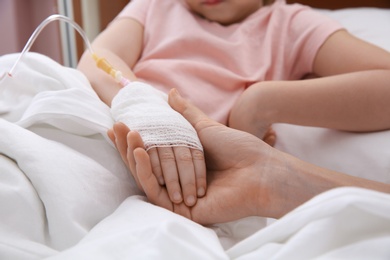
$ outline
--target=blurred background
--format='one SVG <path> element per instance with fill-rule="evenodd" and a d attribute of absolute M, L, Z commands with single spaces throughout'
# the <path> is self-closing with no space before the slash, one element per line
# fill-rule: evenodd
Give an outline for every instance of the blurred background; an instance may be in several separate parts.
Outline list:
<path fill-rule="evenodd" d="M 92 41 L 100 31 L 104 29 L 113 18 L 121 11 L 130 0 L 0 0 L 0 56 L 9 53 L 21 52 L 29 38 L 35 29 L 44 19 L 53 14 L 61 14 L 69 17 L 78 23 L 85 31 L 90 41 Z M 84 43 L 78 33 L 73 30 L 73 27 L 67 25 L 63 22 L 53 21 L 44 28 L 34 43 L 30 51 L 38 52 L 46 55 L 66 66 L 75 67 L 80 57 L 84 50 Z"/>

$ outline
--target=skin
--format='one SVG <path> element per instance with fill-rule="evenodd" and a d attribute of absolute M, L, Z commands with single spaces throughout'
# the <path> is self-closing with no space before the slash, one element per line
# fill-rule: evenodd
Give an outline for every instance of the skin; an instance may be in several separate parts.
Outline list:
<path fill-rule="evenodd" d="M 208 188 L 207 194 L 198 200 L 196 206 L 190 207 L 183 203 L 177 204 L 171 202 L 166 187 L 159 185 L 155 175 L 153 174 L 149 156 L 143 148 L 143 141 L 137 132 L 129 130 L 125 125 L 118 123 L 113 130 L 110 130 L 110 136 L 115 136 L 116 144 L 126 163 L 136 170 L 137 179 L 151 202 L 204 225 L 231 221 L 250 216 L 257 216 L 279 218 L 316 195 L 333 188 L 345 186 L 352 186 L 370 189 L 390 193 L 390 185 L 359 178 L 326 169 L 307 163 L 273 148 L 254 136 L 245 132 L 229 128 L 210 119 L 197 108 L 179 95 L 176 90 L 171 90 L 169 97 L 169 104 L 180 113 L 194 126 L 204 146 L 207 164 Z"/>
<path fill-rule="evenodd" d="M 240 22 L 263 6 L 263 1 L 255 0 L 210 0 L 186 0 L 187 4 L 193 12 L 206 19 L 212 21 L 219 23 L 223 25 L 228 25 Z"/>

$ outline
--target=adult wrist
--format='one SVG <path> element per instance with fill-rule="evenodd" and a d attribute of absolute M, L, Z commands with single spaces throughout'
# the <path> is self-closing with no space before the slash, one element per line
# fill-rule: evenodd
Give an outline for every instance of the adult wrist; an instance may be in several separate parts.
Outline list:
<path fill-rule="evenodd" d="M 321 182 L 316 174 L 317 166 L 312 165 L 302 161 L 288 154 L 282 152 L 273 148 L 269 147 L 270 149 L 266 154 L 262 153 L 259 157 L 257 164 L 256 174 L 260 182 L 259 191 L 256 196 L 257 200 L 257 215 L 263 217 L 279 218 L 326 189 L 320 186 Z M 264 151 L 264 147 L 260 148 Z"/>

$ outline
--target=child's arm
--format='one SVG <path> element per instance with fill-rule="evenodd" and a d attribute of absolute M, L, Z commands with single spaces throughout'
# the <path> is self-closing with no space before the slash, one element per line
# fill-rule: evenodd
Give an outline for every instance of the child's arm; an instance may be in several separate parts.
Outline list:
<path fill-rule="evenodd" d="M 328 38 L 319 51 L 315 60 L 313 70 L 320 78 L 305 80 L 264 82 L 256 83 L 246 90 L 232 109 L 229 120 L 229 125 L 238 129 L 245 130 L 262 138 L 271 123 L 288 123 L 300 125 L 324 127 L 349 131 L 374 131 L 390 129 L 390 76 L 390 53 L 356 38 L 345 31 L 338 31 Z M 247 113 L 247 111 L 257 111 L 254 113 Z"/>
<path fill-rule="evenodd" d="M 191 206 L 195 204 L 197 197 L 204 196 L 206 189 L 206 175 L 204 157 L 200 156 L 198 150 L 180 146 L 176 147 L 163 147 L 153 148 L 149 150 L 151 161 L 154 166 L 156 177 L 164 177 L 161 183 L 166 185 L 169 191 L 170 197 L 174 203 L 179 203 L 183 201 L 183 196 L 187 205 Z M 136 63 L 141 55 L 143 42 L 143 26 L 133 19 L 119 19 L 114 22 L 94 40 L 92 47 L 98 56 L 106 58 L 109 63 L 116 69 L 121 71 L 125 77 L 131 80 L 137 80 L 131 69 Z M 86 51 L 80 61 L 78 67 L 87 77 L 100 99 L 110 106 L 112 101 L 121 88 L 111 77 L 97 67 L 90 54 Z M 136 177 L 135 172 L 131 174 Z"/>
<path fill-rule="evenodd" d="M 122 72 L 124 77 L 133 80 L 137 79 L 131 69 L 135 64 L 141 55 L 142 49 L 143 28 L 141 24 L 131 19 L 121 19 L 113 22 L 100 34 L 97 37 L 92 44 L 94 51 L 98 56 L 103 57 L 116 69 Z M 80 60 L 78 67 L 86 76 L 90 82 L 92 86 L 99 96 L 109 107 L 113 98 L 121 88 L 109 75 L 97 67 L 89 52 L 85 52 Z"/>

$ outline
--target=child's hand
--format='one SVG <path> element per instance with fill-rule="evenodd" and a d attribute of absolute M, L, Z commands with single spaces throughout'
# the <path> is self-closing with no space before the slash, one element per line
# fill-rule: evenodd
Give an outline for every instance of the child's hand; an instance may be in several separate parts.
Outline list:
<path fill-rule="evenodd" d="M 121 155 L 123 160 L 127 165 L 132 173 L 139 187 L 143 190 L 137 178 L 137 169 L 131 147 L 143 147 L 147 150 L 154 175 L 161 185 L 166 185 L 169 196 L 173 203 L 178 204 L 184 201 L 187 206 L 191 206 L 195 205 L 197 198 L 205 194 L 206 186 L 206 171 L 205 162 L 200 141 L 196 132 L 192 125 L 180 114 L 171 108 L 168 103 L 168 96 L 164 93 L 143 82 L 133 81 L 121 89 L 112 100 L 110 112 L 115 122 L 121 122 L 114 125 L 114 132 L 110 131 L 109 134 L 115 144 Z M 141 138 L 137 139 L 139 143 L 135 144 L 128 142 L 127 135 L 128 134 L 139 134 Z M 117 130 L 124 135 L 116 136 Z"/>
<path fill-rule="evenodd" d="M 190 206 L 195 205 L 198 197 L 203 197 L 206 192 L 206 169 L 204 157 L 202 151 L 181 146 L 175 147 L 161 147 L 148 149 L 148 152 L 154 174 L 161 185 L 166 185 L 170 199 L 173 203 L 177 204 L 182 202 L 184 197 L 185 205 Z M 143 144 L 135 144 L 123 139 L 127 134 L 122 134 L 115 136 L 112 128 L 108 133 L 109 137 L 113 141 L 121 155 L 122 158 L 130 170 L 140 189 L 143 190 L 137 178 L 137 167 L 134 159 L 134 155 L 128 152 L 135 147 L 143 147 Z M 127 133 L 130 135 L 140 135 L 136 132 L 132 131 L 123 123 L 114 124 L 115 132 L 122 133 Z"/>
<path fill-rule="evenodd" d="M 154 175 L 155 175 L 160 185 L 166 185 L 171 202 L 178 204 L 184 201 L 187 206 L 191 206 L 195 205 L 197 198 L 205 195 L 206 187 L 206 170 L 203 153 L 202 151 L 178 146 L 180 147 L 166 147 L 152 148 L 148 150 Z"/>
<path fill-rule="evenodd" d="M 256 136 L 272 146 L 274 146 L 276 141 L 276 135 L 275 131 L 271 128 L 271 123 L 267 120 L 265 115 L 268 113 L 267 108 L 261 107 L 260 106 L 262 102 L 259 101 L 259 97 L 262 97 L 262 85 L 258 84 L 254 84 L 243 92 L 241 96 L 237 100 L 230 112 L 228 126 L 240 130 L 245 131 Z M 263 86 L 265 84 L 262 82 Z"/>

